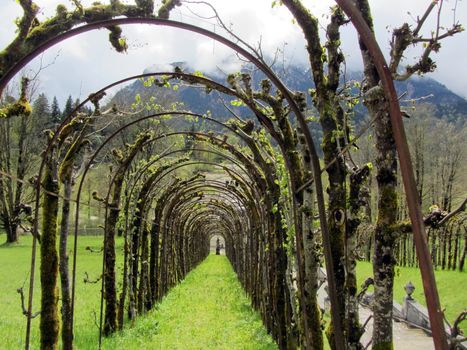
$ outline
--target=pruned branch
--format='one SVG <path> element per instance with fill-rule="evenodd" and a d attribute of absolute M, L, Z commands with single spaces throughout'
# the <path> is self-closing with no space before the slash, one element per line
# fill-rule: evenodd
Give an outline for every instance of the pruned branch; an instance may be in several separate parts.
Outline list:
<path fill-rule="evenodd" d="M 367 278 L 361 286 L 362 289 L 361 290 L 357 296 L 357 300 L 361 301 L 364 295 L 368 289 L 371 285 L 374 285 L 374 281 L 373 278 L 369 277 L 370 278 Z"/>
<path fill-rule="evenodd" d="M 89 276 L 87 272 L 84 272 L 85 276 L 83 280 L 84 283 L 95 284 L 97 284 L 102 278 L 102 276 L 101 276 L 94 280 L 90 280 Z"/>
<path fill-rule="evenodd" d="M 467 340 L 462 331 L 459 325 L 467 319 L 467 310 L 463 310 L 456 318 L 452 326 L 450 324 L 446 318 L 445 319 L 446 323 L 449 325 L 450 333 L 450 350 L 454 350 L 458 349 L 457 345 Z"/>
<path fill-rule="evenodd" d="M 445 216 L 438 224 L 439 227 L 449 220 L 454 216 L 463 211 L 465 211 L 467 203 L 467 197 L 460 206 Z"/>
<path fill-rule="evenodd" d="M 103 251 L 103 247 L 102 247 L 98 249 L 93 249 L 92 247 L 88 246 L 84 249 L 92 253 L 101 253 Z M 87 273 L 86 274 L 87 276 Z"/>
<path fill-rule="evenodd" d="M 421 18 L 417 20 L 417 25 L 413 31 L 407 22 L 398 28 L 394 29 L 391 44 L 391 56 L 389 68 L 395 80 L 404 81 L 414 74 L 422 74 L 432 72 L 437 66 L 430 56 L 432 52 L 438 52 L 441 46 L 440 41 L 463 31 L 464 29 L 459 23 L 455 23 L 442 34 L 441 31 L 440 17 L 442 9 L 443 1 L 431 1 Z M 418 44 L 423 42 L 424 49 L 417 62 L 406 66 L 403 73 L 398 73 L 398 69 L 406 50 L 409 46 Z M 438 5 L 436 27 L 432 32 L 432 38 L 425 38 L 419 34 L 427 19 L 432 12 L 436 5 Z"/>
<path fill-rule="evenodd" d="M 438 228 L 442 226 L 447 222 L 453 217 L 466 209 L 467 203 L 467 199 L 466 197 L 459 207 L 449 213 L 442 210 L 438 207 L 434 206 L 429 214 L 424 217 L 423 221 L 425 226 L 433 228 Z M 400 223 L 395 228 L 396 231 L 404 233 L 411 232 L 412 230 L 412 223 L 408 220 Z"/>
<path fill-rule="evenodd" d="M 37 311 L 37 312 L 31 315 L 29 315 L 29 313 L 25 306 L 25 300 L 24 296 L 23 287 L 17 289 L 17 293 L 20 294 L 21 302 L 22 313 L 23 315 L 32 319 L 38 317 L 36 316 L 40 315 L 41 311 Z"/>

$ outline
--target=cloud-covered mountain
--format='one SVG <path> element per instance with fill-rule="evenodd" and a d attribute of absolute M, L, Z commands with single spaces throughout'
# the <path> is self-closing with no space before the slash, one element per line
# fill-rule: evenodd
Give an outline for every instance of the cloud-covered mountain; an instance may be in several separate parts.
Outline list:
<path fill-rule="evenodd" d="M 168 100 L 171 104 L 175 101 L 180 101 L 184 103 L 184 109 L 202 114 L 209 110 L 214 115 L 223 120 L 233 117 L 226 107 L 245 117 L 250 113 L 246 108 L 232 106 L 231 102 L 232 98 L 213 92 L 207 94 L 204 88 L 193 88 L 180 83 L 178 89 L 150 88 L 145 87 L 142 81 L 136 81 L 117 92 L 111 102 L 121 102 L 131 103 L 138 93 L 143 99 L 153 96 L 159 101 Z M 401 104 L 411 106 L 415 104 L 431 104 L 436 117 L 445 118 L 452 121 L 467 118 L 467 100 L 459 96 L 437 81 L 427 77 L 414 77 L 404 82 L 396 82 L 396 88 L 401 98 Z M 285 69 L 277 69 L 276 73 L 290 90 L 306 92 L 313 87 L 309 70 L 296 66 L 290 66 Z M 192 71 L 185 62 L 175 62 L 167 65 L 147 68 L 144 73 L 160 71 L 173 71 L 174 67 L 179 67 L 188 72 Z M 260 72 L 252 71 L 252 82 L 257 85 L 264 77 Z M 351 72 L 346 79 L 358 81 L 362 80 L 362 72 Z M 357 106 L 357 122 L 365 113 L 365 109 L 361 106 Z M 210 78 L 226 85 L 226 77 L 220 75 Z"/>

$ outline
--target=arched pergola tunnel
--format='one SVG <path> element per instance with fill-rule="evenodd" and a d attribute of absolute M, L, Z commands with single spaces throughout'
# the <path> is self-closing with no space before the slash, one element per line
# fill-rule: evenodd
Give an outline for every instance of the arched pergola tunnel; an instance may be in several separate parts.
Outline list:
<path fill-rule="evenodd" d="M 244 76 L 228 78 L 229 88 L 204 78 L 179 72 L 158 73 L 166 79 L 177 79 L 193 84 L 198 84 L 241 99 L 270 135 L 270 139 L 255 140 L 247 123 L 233 123 L 225 126 L 249 148 L 247 156 L 221 137 L 210 134 L 179 132 L 173 135 L 187 135 L 199 142 L 207 142 L 219 150 L 214 153 L 224 158 L 229 165 L 204 162 L 207 166 L 221 167 L 224 172 L 223 181 L 206 179 L 201 173 L 183 179 L 173 178 L 171 174 L 178 168 L 203 163 L 199 161 L 189 162 L 189 156 L 162 163 L 164 157 L 158 157 L 150 166 L 137 164 L 140 152 L 151 143 L 165 139 L 171 135 L 157 136 L 150 130 L 141 134 L 125 149 L 115 151 L 116 164 L 106 196 L 99 199 L 105 205 L 105 226 L 102 280 L 101 329 L 99 344 L 103 335 L 112 333 L 123 325 L 124 310 L 128 309 L 128 317 L 133 318 L 149 309 L 208 254 L 212 231 L 224 237 L 227 255 L 252 301 L 253 306 L 260 311 L 265 325 L 281 348 L 292 348 L 299 342 L 306 347 L 316 340 L 315 315 L 308 314 L 306 257 L 302 249 L 302 217 L 299 211 L 304 191 L 311 191 L 310 185 L 302 188 L 293 174 L 297 155 L 290 152 L 290 125 L 283 117 L 273 122 L 258 106 L 248 91 L 249 85 Z M 342 320 L 338 311 L 343 301 L 338 299 L 333 276 L 333 261 L 327 225 L 319 161 L 300 103 L 303 98 L 290 92 L 264 63 L 243 48 L 216 34 L 182 23 L 155 19 L 123 18 L 89 24 L 60 34 L 41 45 L 7 70 L 0 82 L 1 88 L 31 59 L 56 43 L 89 30 L 118 25 L 140 23 L 170 26 L 206 35 L 232 48 L 258 67 L 275 86 L 281 97 L 270 101 L 272 109 L 286 105 L 297 117 L 305 151 L 310 155 L 328 276 L 335 346 L 338 350 L 346 348 Z M 55 219 L 53 214 L 58 208 L 58 197 L 51 195 L 59 191 L 55 177 L 63 178 L 73 155 L 81 151 L 85 135 L 92 127 L 92 119 L 99 115 L 98 107 L 99 97 L 109 86 L 90 96 L 65 119 L 50 139 L 39 173 L 36 196 L 35 238 L 39 228 L 40 197 L 42 192 L 44 237 Z M 365 23 L 350 1 L 337 1 L 348 14 L 374 57 L 390 103 L 394 134 L 398 147 L 414 230 L 418 237 L 417 246 L 423 275 L 429 282 L 433 276 L 423 239 L 422 221 L 414 192 L 413 179 L 395 91 L 380 52 Z M 78 236 L 80 198 L 87 172 L 107 143 L 125 129 L 156 116 L 152 115 L 133 120 L 116 131 L 95 150 L 87 164 L 76 194 L 75 234 L 71 302 L 71 317 L 72 321 L 76 279 L 76 247 Z M 115 264 L 115 235 L 122 208 L 124 213 L 125 258 L 120 299 L 117 298 Z M 434 282 L 425 286 L 435 341 L 442 348 L 444 332 L 437 332 L 440 313 Z M 271 162 L 270 140 L 278 143 L 283 162 L 286 173 L 281 173 Z M 41 317 L 51 329 L 56 329 L 54 317 L 58 305 L 43 305 Z M 293 257 L 288 256 L 284 245 L 295 245 L 289 240 L 283 222 L 288 220 L 294 225 L 296 246 Z M 32 315 L 36 241 L 34 239 L 28 311 Z M 295 262 L 297 266 L 297 290 L 286 285 L 287 269 Z M 137 167 L 137 176 L 131 179 L 130 196 L 123 198 L 123 182 L 131 175 L 130 167 Z M 77 112 L 89 100 L 96 106 L 94 115 L 84 117 Z M 57 333 L 51 332 L 42 334 L 45 347 L 56 344 Z M 285 202 L 280 183 L 288 184 L 288 197 Z M 29 347 L 30 318 L 29 316 L 25 348 Z M 158 116 L 187 114 L 179 112 L 163 112 Z M 41 243 L 43 257 L 47 255 L 44 246 L 55 241 Z M 75 141 L 68 147 L 64 141 L 70 137 Z M 295 297 L 300 306 L 297 311 L 293 301 Z M 267 83 L 262 92 L 270 93 Z M 51 314 L 43 306 L 51 308 Z"/>

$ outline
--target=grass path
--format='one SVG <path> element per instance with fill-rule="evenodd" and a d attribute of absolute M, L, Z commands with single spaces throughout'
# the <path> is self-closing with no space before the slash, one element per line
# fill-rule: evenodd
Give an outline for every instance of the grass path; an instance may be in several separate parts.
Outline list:
<path fill-rule="evenodd" d="M 155 311 L 138 320 L 133 328 L 126 329 L 123 333 L 105 340 L 103 349 L 175 349 L 228 349 L 243 350 L 278 349 L 275 344 L 264 328 L 258 314 L 251 309 L 249 301 L 246 297 L 229 262 L 225 256 L 210 255 L 207 259 L 188 275 L 185 280 L 171 291 Z"/>

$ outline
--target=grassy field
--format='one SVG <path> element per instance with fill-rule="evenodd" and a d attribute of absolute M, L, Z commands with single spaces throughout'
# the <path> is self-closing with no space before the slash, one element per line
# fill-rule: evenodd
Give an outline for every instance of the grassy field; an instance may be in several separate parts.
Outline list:
<path fill-rule="evenodd" d="M 195 270 L 176 288 L 169 293 L 157 310 L 138 320 L 134 327 L 128 327 L 121 335 L 106 339 L 103 345 L 104 349 L 240 349 L 277 349 L 271 337 L 267 335 L 259 317 L 251 308 L 231 267 L 225 256 L 211 256 Z M 27 296 L 31 250 L 31 237 L 22 237 L 19 244 L 0 246 L 0 350 L 20 349 L 24 347 L 26 320 L 21 311 L 20 297 L 16 290 L 23 285 Z M 78 251 L 77 290 L 75 328 L 76 349 L 96 349 L 98 337 L 98 329 L 96 325 L 100 302 L 100 284 L 86 284 L 82 281 L 86 271 L 92 280 L 101 274 L 102 255 L 90 252 L 86 247 L 98 249 L 102 246 L 102 237 L 87 237 L 80 237 Z M 35 318 L 33 322 L 32 337 L 32 349 L 38 349 L 39 339 L 39 318 Z M 39 273 L 36 269 L 36 287 L 33 312 L 40 308 Z M 117 240 L 117 250 L 122 251 L 122 240 Z"/>
<path fill-rule="evenodd" d="M 28 292 L 29 275 L 32 241 L 30 237 L 21 237 L 20 243 L 8 246 L 4 245 L 0 247 L 0 303 L 1 307 L 0 318 L 0 350 L 22 349 L 23 345 L 26 325 L 26 319 L 22 314 L 19 294 L 15 291 L 24 284 L 25 296 Z M 102 258 L 101 254 L 92 253 L 85 248 L 88 246 L 98 250 L 102 245 L 102 237 L 88 237 L 80 237 L 78 252 L 78 260 L 75 325 L 76 349 L 95 349 L 99 329 L 95 325 L 95 312 L 98 316 L 100 301 L 100 284 L 86 284 L 82 281 L 86 272 L 91 280 L 101 275 Z M 40 310 L 40 281 L 39 270 L 36 269 L 35 287 L 33 312 Z M 39 325 L 39 317 L 32 320 L 32 349 L 38 349 L 39 339 L 38 329 Z M 117 249 L 121 249 L 121 240 Z M 5 236 L 0 236 L 1 240 Z"/>
<path fill-rule="evenodd" d="M 105 340 L 104 345 L 105 349 L 215 349 L 276 349 L 275 345 L 265 331 L 257 314 L 252 311 L 231 267 L 225 257 L 210 256 L 177 287 L 169 293 L 157 310 L 140 319 L 133 327 L 128 327 L 122 334 Z M 0 350 L 18 349 L 23 348 L 26 320 L 21 311 L 20 299 L 16 290 L 23 286 L 27 295 L 31 250 L 31 237 L 22 237 L 19 244 L 0 246 Z M 102 255 L 90 252 L 86 247 L 98 249 L 102 246 L 102 237 L 87 237 L 80 237 L 78 251 L 77 293 L 75 326 L 76 349 L 96 349 L 98 330 L 95 324 L 100 302 L 100 284 L 84 284 L 83 279 L 86 271 L 92 280 L 101 274 Z M 450 322 L 461 311 L 467 308 L 467 294 L 463 290 L 467 284 L 467 272 L 435 271 L 442 305 Z M 420 303 L 425 304 L 419 270 L 414 268 L 397 268 L 395 299 L 400 302 L 405 294 L 403 287 L 410 280 L 416 287 L 414 296 Z M 367 277 L 371 275 L 371 264 L 362 261 L 358 266 L 359 285 Z M 38 331 L 39 317 L 33 320 L 32 349 L 38 349 Z M 39 281 L 38 270 L 36 270 L 36 288 L 33 311 L 40 309 Z M 117 240 L 117 251 L 122 252 L 122 240 Z M 6 237 L 0 234 L 0 242 Z M 467 332 L 467 324 L 462 327 Z M 120 273 L 121 261 L 118 265 Z"/>

